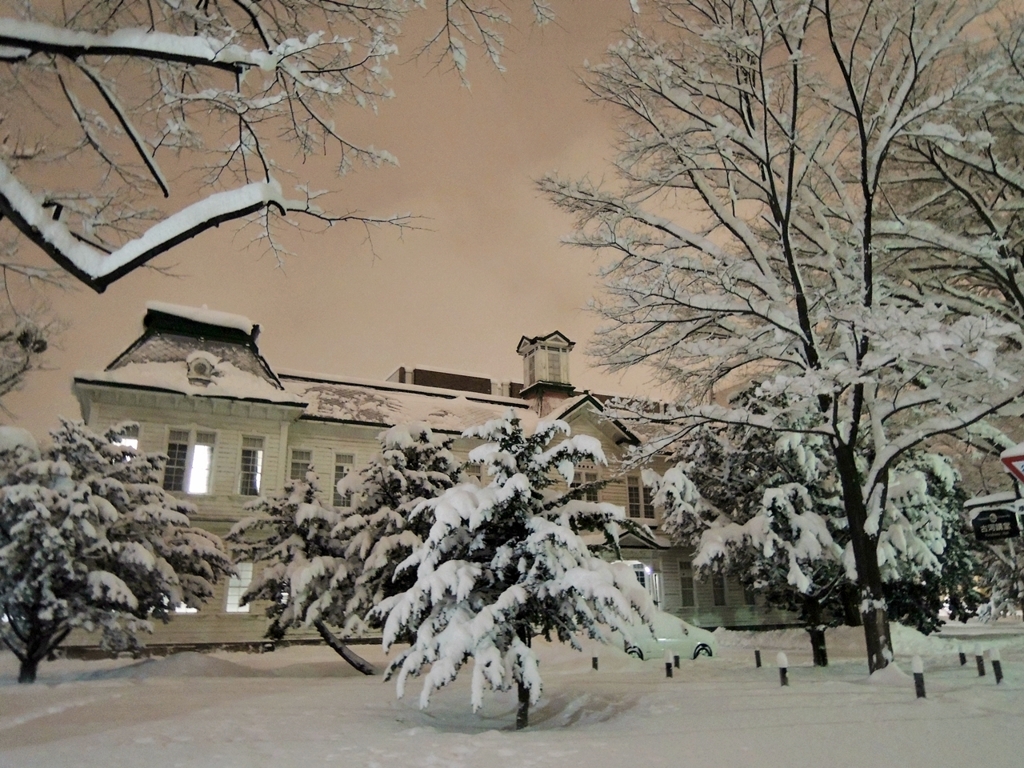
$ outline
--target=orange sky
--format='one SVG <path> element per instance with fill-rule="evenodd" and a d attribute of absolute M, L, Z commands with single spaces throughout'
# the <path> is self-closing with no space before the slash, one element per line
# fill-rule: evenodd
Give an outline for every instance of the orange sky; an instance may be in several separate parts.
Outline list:
<path fill-rule="evenodd" d="M 573 356 L 572 379 L 577 388 L 627 393 L 649 389 L 642 371 L 613 377 L 590 367 L 584 350 L 598 320 L 583 308 L 596 290 L 592 255 L 560 245 L 572 222 L 537 194 L 532 181 L 547 171 L 601 176 L 612 153 L 614 115 L 588 101 L 577 76 L 584 59 L 597 60 L 630 15 L 627 0 L 557 2 L 558 22 L 537 30 L 520 11 L 508 38 L 507 73 L 498 76 L 478 57 L 470 63 L 471 90 L 463 88 L 454 74 L 434 71 L 426 61 L 393 64 L 395 99 L 383 104 L 378 117 L 349 110 L 337 118 L 351 123 L 353 136 L 396 154 L 401 167 L 363 171 L 332 182 L 326 174 L 337 158 L 326 159 L 322 168 L 292 167 L 314 173 L 316 185 L 340 184 L 351 204 L 370 214 L 410 212 L 424 216 L 429 231 L 374 233 L 372 251 L 361 228 L 347 226 L 289 241 L 295 254 L 280 265 L 245 230 L 225 225 L 160 257 L 154 264 L 174 270 L 175 278 L 141 269 L 97 295 L 84 288 L 47 294 L 53 312 L 68 325 L 45 360 L 48 370 L 31 373 L 24 387 L 4 400 L 13 422 L 40 434 L 54 426 L 58 415 L 80 417 L 69 383 L 75 370 L 100 370 L 139 335 L 146 300 L 159 300 L 243 314 L 262 325 L 261 349 L 273 367 L 381 379 L 402 364 L 477 373 L 501 380 L 521 380 L 521 362 L 514 350 L 520 337 L 559 330 L 580 344 Z M 415 48 L 411 38 L 402 44 L 402 62 Z M 422 17 L 406 31 L 422 30 Z"/>

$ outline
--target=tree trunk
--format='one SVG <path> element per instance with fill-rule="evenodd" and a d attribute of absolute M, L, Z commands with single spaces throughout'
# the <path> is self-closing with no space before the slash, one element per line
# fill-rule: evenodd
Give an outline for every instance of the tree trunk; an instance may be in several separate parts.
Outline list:
<path fill-rule="evenodd" d="M 844 622 L 847 626 L 856 627 L 862 626 L 862 620 L 859 611 L 858 591 L 855 584 L 845 583 L 842 587 L 841 597 L 844 615 Z"/>
<path fill-rule="evenodd" d="M 521 676 L 517 682 L 518 704 L 515 730 L 520 730 L 529 726 L 530 689 L 525 683 Z M 528 625 L 521 624 L 517 627 L 516 632 L 520 640 L 529 648 L 532 644 L 532 632 Z"/>
<path fill-rule="evenodd" d="M 18 680 L 19 684 L 26 684 L 35 683 L 39 659 L 26 657 L 25 659 L 21 660 Z"/>
<path fill-rule="evenodd" d="M 825 628 L 821 622 L 821 605 L 818 598 L 810 596 L 804 596 L 804 615 L 806 623 L 806 628 L 810 636 L 814 667 L 824 667 L 828 665 L 825 632 Z"/>
<path fill-rule="evenodd" d="M 353 652 L 334 635 L 322 620 L 317 619 L 314 624 L 325 643 L 343 658 L 347 662 L 358 671 L 365 675 L 370 676 L 376 674 L 375 668 L 368 662 Z"/>
<path fill-rule="evenodd" d="M 518 706 L 516 720 L 516 730 L 521 730 L 529 725 L 530 689 L 520 680 L 518 683 Z"/>
<path fill-rule="evenodd" d="M 864 627 L 869 673 L 887 667 L 892 657 L 892 648 L 884 594 L 877 553 L 877 536 L 869 535 L 865 530 L 867 511 L 862 493 L 860 474 L 857 469 L 855 453 L 851 446 L 834 439 L 834 451 L 842 486 L 844 503 L 857 572 L 860 602 L 858 608 Z"/>

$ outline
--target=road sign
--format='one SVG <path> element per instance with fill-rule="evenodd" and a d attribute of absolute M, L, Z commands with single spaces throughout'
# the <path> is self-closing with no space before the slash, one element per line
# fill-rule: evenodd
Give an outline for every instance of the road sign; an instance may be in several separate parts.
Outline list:
<path fill-rule="evenodd" d="M 979 510 L 971 522 L 977 540 L 984 541 L 1000 540 L 1020 536 L 1020 529 L 1016 509 L 1012 507 L 993 507 Z"/>
<path fill-rule="evenodd" d="M 1019 481 L 1024 483 L 1024 442 L 1006 450 L 1001 453 L 1000 459 L 1007 471 Z"/>

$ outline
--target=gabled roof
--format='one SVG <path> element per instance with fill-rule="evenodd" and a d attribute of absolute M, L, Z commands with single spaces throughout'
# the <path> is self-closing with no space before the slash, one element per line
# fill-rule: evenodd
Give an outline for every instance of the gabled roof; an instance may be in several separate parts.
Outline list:
<path fill-rule="evenodd" d="M 543 342 L 558 342 L 566 345 L 569 350 L 574 349 L 575 343 L 566 336 L 557 330 L 544 336 L 532 337 L 523 336 L 517 346 L 517 353 L 522 354 L 525 349 Z"/>
<path fill-rule="evenodd" d="M 588 405 L 599 414 L 603 414 L 605 410 L 602 402 L 588 392 L 581 395 L 566 399 L 562 405 L 549 414 L 547 418 L 568 420 L 577 411 L 584 406 Z M 623 442 L 638 446 L 640 439 L 619 420 L 602 416 L 603 421 L 614 426 L 623 435 L 623 440 L 616 443 Z"/>

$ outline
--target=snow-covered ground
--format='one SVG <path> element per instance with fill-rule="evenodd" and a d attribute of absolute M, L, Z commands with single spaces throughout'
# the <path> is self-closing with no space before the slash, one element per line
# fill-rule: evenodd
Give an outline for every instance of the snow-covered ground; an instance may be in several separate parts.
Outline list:
<path fill-rule="evenodd" d="M 265 654 L 186 654 L 144 661 L 59 661 L 42 664 L 37 685 L 17 686 L 14 658 L 0 653 L 0 766 L 145 766 L 260 767 L 335 765 L 356 768 L 543 766 L 602 768 L 784 766 L 928 766 L 1020 766 L 1024 748 L 1024 635 L 1014 634 L 983 640 L 985 648 L 999 647 L 1006 679 L 997 687 L 991 672 L 979 679 L 973 659 L 963 668 L 956 657 L 957 640 L 922 636 L 908 629 L 896 628 L 897 662 L 907 674 L 891 668 L 877 680 L 867 678 L 860 630 L 829 631 L 830 667 L 813 669 L 803 632 L 739 633 L 719 631 L 720 653 L 714 658 L 684 663 L 673 679 L 665 679 L 662 660 L 640 662 L 601 646 L 599 672 L 590 670 L 590 657 L 559 646 L 540 645 L 545 696 L 531 714 L 531 728 L 514 733 L 514 694 L 489 696 L 483 712 L 471 714 L 467 680 L 435 693 L 427 711 L 417 709 L 418 684 L 399 702 L 393 684 L 358 675 L 326 647 L 296 647 Z M 908 655 L 918 653 L 924 658 L 928 699 L 915 700 Z M 791 687 L 781 689 L 774 663 L 779 649 L 789 655 Z M 378 666 L 385 660 L 376 647 L 362 646 L 358 649 Z M 754 669 L 754 647 L 762 648 L 765 667 Z"/>

